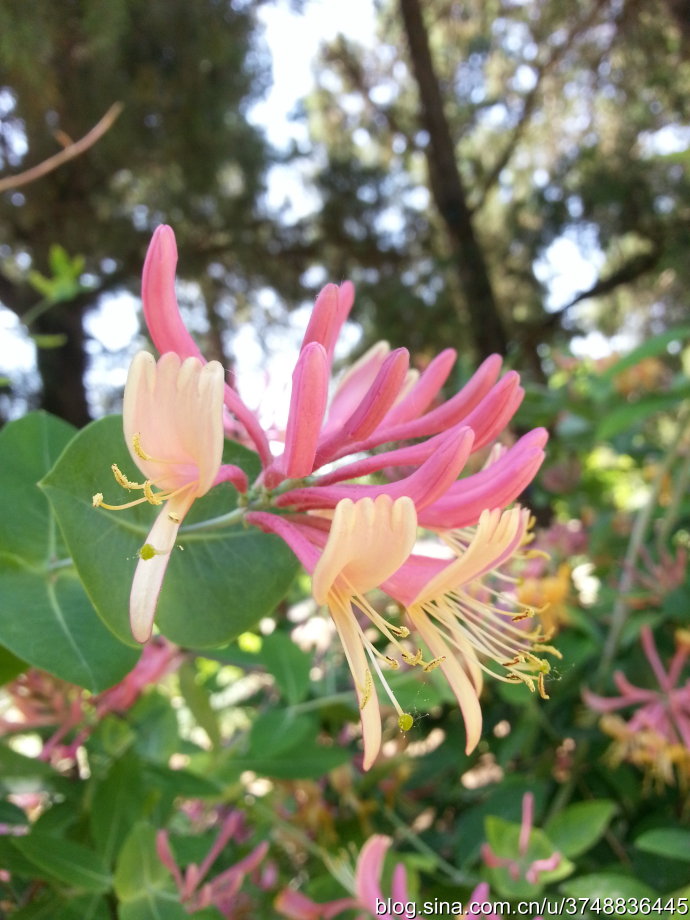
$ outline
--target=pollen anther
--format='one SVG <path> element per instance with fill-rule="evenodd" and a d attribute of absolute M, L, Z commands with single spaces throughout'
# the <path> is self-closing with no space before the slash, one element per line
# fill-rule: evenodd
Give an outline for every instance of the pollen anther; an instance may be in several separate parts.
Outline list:
<path fill-rule="evenodd" d="M 362 696 L 359 709 L 362 710 L 370 699 L 373 691 L 373 683 L 371 673 L 368 669 L 365 676 L 365 685 L 362 692 Z"/>
<path fill-rule="evenodd" d="M 390 631 L 399 638 L 405 638 L 409 637 L 410 633 L 409 628 L 402 626 L 395 626 L 391 624 L 388 624 Z"/>
<path fill-rule="evenodd" d="M 141 433 L 138 432 L 133 434 L 132 441 L 133 448 L 138 457 L 145 461 L 154 461 L 154 458 L 147 453 L 141 446 Z"/>
<path fill-rule="evenodd" d="M 439 666 L 446 660 L 446 656 L 441 656 L 434 659 L 427 663 L 423 667 L 423 672 L 427 673 L 434 670 Z"/>

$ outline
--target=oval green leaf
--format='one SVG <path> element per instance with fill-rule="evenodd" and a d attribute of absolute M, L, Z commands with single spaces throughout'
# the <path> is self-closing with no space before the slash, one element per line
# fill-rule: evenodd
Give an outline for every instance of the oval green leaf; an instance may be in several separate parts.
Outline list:
<path fill-rule="evenodd" d="M 117 641 L 96 614 L 77 578 L 48 501 L 37 485 L 38 479 L 50 470 L 75 431 L 71 426 L 44 413 L 33 413 L 7 426 L 0 434 L 0 465 L 3 470 L 3 489 L 0 495 L 0 643 L 17 658 L 94 692 L 103 690 L 120 680 L 136 663 L 137 652 Z"/>
<path fill-rule="evenodd" d="M 232 511 L 236 507 L 234 487 L 224 483 L 195 503 L 178 534 L 177 548 L 172 554 L 159 600 L 156 621 L 162 633 L 179 645 L 206 648 L 226 644 L 273 610 L 285 594 L 296 572 L 298 562 L 280 539 L 245 527 L 195 529 L 188 528 Z M 140 547 L 144 544 L 158 509 L 144 504 L 122 511 L 110 511 L 92 508 L 92 495 L 102 491 L 109 503 L 116 504 L 131 497 L 117 486 L 109 469 L 114 462 L 132 480 L 141 478 L 129 455 L 123 439 L 121 417 L 112 416 L 94 422 L 77 435 L 42 484 L 54 508 L 67 543 L 87 593 L 106 625 L 122 640 L 131 642 L 128 618 L 129 593 Z M 257 471 L 257 458 L 252 452 L 228 441 L 223 462 L 238 464 L 253 476 Z"/>

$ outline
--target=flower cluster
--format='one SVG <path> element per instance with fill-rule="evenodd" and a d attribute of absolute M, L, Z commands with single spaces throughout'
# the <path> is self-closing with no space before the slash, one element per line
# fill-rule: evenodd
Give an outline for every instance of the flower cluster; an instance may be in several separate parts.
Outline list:
<path fill-rule="evenodd" d="M 634 685 L 619 671 L 614 674 L 614 680 L 621 696 L 612 698 L 604 698 L 586 690 L 583 694 L 586 704 L 595 711 L 603 714 L 600 724 L 601 729 L 615 739 L 610 756 L 615 763 L 625 760 L 642 769 L 660 787 L 673 784 L 676 772 L 682 785 L 687 786 L 690 775 L 690 678 L 680 685 L 681 676 L 690 651 L 690 636 L 685 629 L 676 632 L 677 649 L 667 668 L 661 662 L 650 627 L 646 626 L 641 629 L 641 644 L 646 658 L 658 682 L 659 690 L 641 688 Z M 633 707 L 634 711 L 628 721 L 614 714 L 615 710 Z"/>
<path fill-rule="evenodd" d="M 523 878 L 530 884 L 537 885 L 542 873 L 549 872 L 555 869 L 560 865 L 562 858 L 560 853 L 555 851 L 548 857 L 536 859 L 531 859 L 529 853 L 530 837 L 532 832 L 534 811 L 534 795 L 530 792 L 523 794 L 522 809 L 522 818 L 518 846 L 518 855 L 509 857 L 503 857 L 496 854 L 488 843 L 483 844 L 481 848 L 481 854 L 485 865 L 490 868 L 505 868 L 512 879 L 516 881 Z"/>
<path fill-rule="evenodd" d="M 326 285 L 317 298 L 295 366 L 282 452 L 275 455 L 257 416 L 225 381 L 218 362 L 206 363 L 182 321 L 175 295 L 176 246 L 173 231 L 164 225 L 154 233 L 143 275 L 143 309 L 152 340 L 162 355 L 158 362 L 143 352 L 134 359 L 125 391 L 124 432 L 130 454 L 145 481 L 131 482 L 116 466 L 112 469 L 119 486 L 142 493 L 135 501 L 163 506 L 141 551 L 131 594 L 131 630 L 140 642 L 149 638 L 165 569 L 183 519 L 195 499 L 223 480 L 236 487 L 244 522 L 283 539 L 311 575 L 315 600 L 329 608 L 352 673 L 362 718 L 365 769 L 372 765 L 381 744 L 381 722 L 376 685 L 377 679 L 396 709 L 401 730 L 409 729 L 413 718 L 399 706 L 384 673 L 406 665 L 426 672 L 440 666 L 455 693 L 465 721 L 468 753 L 477 745 L 481 730 L 480 695 L 484 670 L 505 681 L 522 681 L 545 697 L 544 678 L 550 667 L 538 652 L 552 652 L 541 629 L 526 630 L 519 623 L 535 611 L 502 590 L 499 569 L 529 541 L 529 513 L 520 506 L 509 507 L 532 480 L 542 462 L 547 435 L 543 429 L 533 429 L 508 448 L 493 444 L 519 407 L 523 394 L 516 372 L 501 373 L 501 357 L 490 356 L 460 391 L 444 402 L 439 399 L 457 356 L 453 348 L 444 350 L 420 373 L 410 368 L 408 350 L 379 342 L 343 375 L 329 401 L 329 384 L 336 340 L 355 300 L 352 283 Z M 261 473 L 252 484 L 238 467 L 220 465 L 224 432 L 253 446 L 261 462 Z M 365 595 L 379 587 L 394 603 L 381 614 Z M 420 527 L 439 544 L 432 554 L 421 550 Z M 93 504 L 109 509 L 99 492 Z M 483 466 L 473 456 L 485 448 Z"/>
<path fill-rule="evenodd" d="M 384 893 L 381 884 L 384 871 L 384 858 L 393 841 L 389 836 L 375 834 L 367 840 L 359 853 L 351 886 L 354 896 L 322 903 L 318 903 L 299 892 L 292 889 L 285 889 L 278 896 L 275 902 L 276 911 L 287 920 L 331 920 L 350 908 L 361 912 L 356 915 L 359 920 L 368 920 L 375 917 L 391 920 L 398 917 L 419 917 L 418 904 L 411 898 L 405 866 L 399 862 L 394 867 L 391 879 L 390 896 Z M 494 912 L 487 883 L 483 882 L 474 888 L 467 900 L 467 910 L 461 914 L 455 912 L 454 908 L 460 902 L 453 902 L 454 915 L 463 920 L 499 920 L 499 915 Z M 427 901 L 425 911 L 443 909 L 438 902 Z"/>
<path fill-rule="evenodd" d="M 40 759 L 50 762 L 73 760 L 79 748 L 88 738 L 96 725 L 109 714 L 126 712 L 133 706 L 146 688 L 176 670 L 184 659 L 184 653 L 162 637 L 157 637 L 145 647 L 137 664 L 120 682 L 93 697 L 84 690 L 37 669 L 30 669 L 4 687 L 10 718 L 5 718 L 0 711 L 0 733 L 22 733 L 50 728 L 55 729 L 43 744 Z"/>
<path fill-rule="evenodd" d="M 159 830 L 156 837 L 156 848 L 159 859 L 172 875 L 182 904 L 191 915 L 213 905 L 223 917 L 231 918 L 239 916 L 244 899 L 241 890 L 246 878 L 259 872 L 265 860 L 269 845 L 267 841 L 260 842 L 251 852 L 211 879 L 206 880 L 214 864 L 230 841 L 239 842 L 244 835 L 243 813 L 239 811 L 231 811 L 222 821 L 217 837 L 200 865 L 190 863 L 182 873 L 171 848 L 168 831 Z"/>

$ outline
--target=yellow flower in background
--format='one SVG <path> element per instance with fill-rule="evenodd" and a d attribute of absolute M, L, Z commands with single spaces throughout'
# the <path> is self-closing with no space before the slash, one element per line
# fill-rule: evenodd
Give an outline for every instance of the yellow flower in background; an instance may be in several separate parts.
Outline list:
<path fill-rule="evenodd" d="M 516 595 L 519 603 L 536 611 L 540 617 L 544 631 L 548 634 L 555 634 L 561 627 L 569 622 L 569 616 L 566 603 L 571 589 L 571 567 L 566 563 L 561 563 L 555 575 L 546 575 L 538 577 L 527 577 L 521 580 L 516 589 Z"/>

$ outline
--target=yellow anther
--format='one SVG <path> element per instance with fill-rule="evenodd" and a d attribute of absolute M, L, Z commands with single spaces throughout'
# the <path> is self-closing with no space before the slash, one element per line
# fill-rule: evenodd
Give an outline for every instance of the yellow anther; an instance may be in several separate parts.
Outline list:
<path fill-rule="evenodd" d="M 402 713 L 398 716 L 398 724 L 400 729 L 404 732 L 406 732 L 410 730 L 414 723 L 413 717 L 408 713 Z"/>
<path fill-rule="evenodd" d="M 141 445 L 141 433 L 135 433 L 132 437 L 133 448 L 137 456 L 146 461 L 153 461 L 154 458 L 144 451 Z"/>
<path fill-rule="evenodd" d="M 392 633 L 398 637 L 403 639 L 409 637 L 410 633 L 409 628 L 402 626 L 400 627 L 389 624 L 389 628 Z"/>
<path fill-rule="evenodd" d="M 530 559 L 539 558 L 547 560 L 551 560 L 551 556 L 546 552 L 542 550 L 536 549 L 530 549 L 523 554 L 523 559 Z"/>
<path fill-rule="evenodd" d="M 434 659 L 427 663 L 423 667 L 423 672 L 427 673 L 435 669 L 439 666 L 446 660 L 446 656 L 441 656 Z"/>
<path fill-rule="evenodd" d="M 167 514 L 169 520 L 175 523 L 179 523 L 180 522 L 180 518 L 178 514 L 174 512 L 168 512 L 168 516 Z"/>
<path fill-rule="evenodd" d="M 422 661 L 422 652 L 419 648 L 414 656 L 410 653 L 405 651 L 402 652 L 402 658 L 407 664 L 411 666 L 415 666 L 419 665 Z"/>
<path fill-rule="evenodd" d="M 365 677 L 365 685 L 362 692 L 362 698 L 360 704 L 360 710 L 362 710 L 368 702 L 371 697 L 373 690 L 373 683 L 370 671 L 367 669 Z"/>
<path fill-rule="evenodd" d="M 384 656 L 390 667 L 394 670 L 398 670 L 400 666 L 397 660 L 389 656 Z"/>
<path fill-rule="evenodd" d="M 150 504 L 159 505 L 163 503 L 165 497 L 153 492 L 151 480 L 147 480 L 143 486 L 144 494 L 146 499 Z"/>
<path fill-rule="evenodd" d="M 542 699 L 548 699 L 550 698 L 545 689 L 544 678 L 543 673 L 539 673 L 537 681 L 539 694 Z"/>
<path fill-rule="evenodd" d="M 101 506 L 103 502 L 103 493 L 99 492 L 93 495 L 92 500 L 93 507 L 97 508 Z"/>
<path fill-rule="evenodd" d="M 117 464 L 112 464 L 111 467 L 116 482 L 123 488 L 130 490 L 145 488 L 140 484 L 129 480 L 127 476 L 121 472 Z"/>
<path fill-rule="evenodd" d="M 560 659 L 563 657 L 561 652 L 553 646 L 540 644 L 533 645 L 534 650 L 548 653 Z"/>

